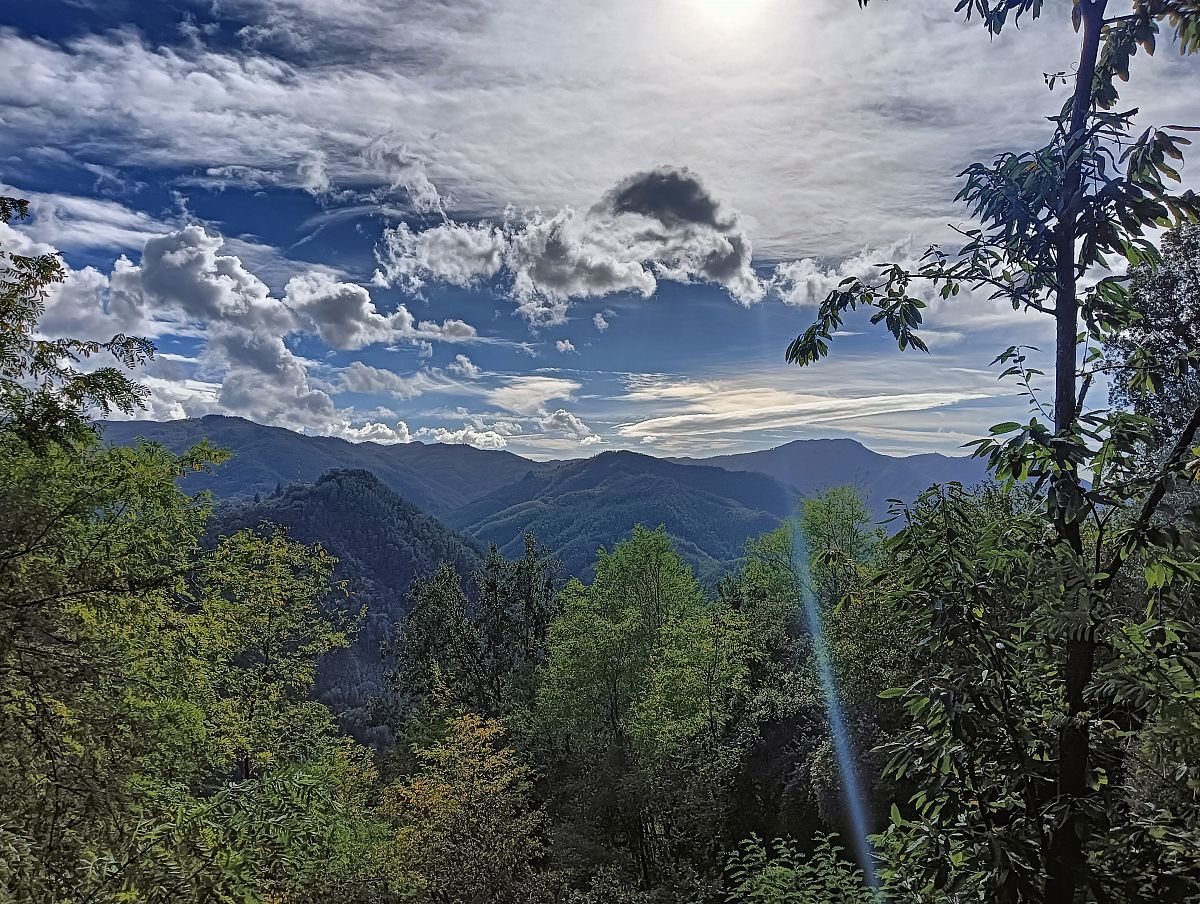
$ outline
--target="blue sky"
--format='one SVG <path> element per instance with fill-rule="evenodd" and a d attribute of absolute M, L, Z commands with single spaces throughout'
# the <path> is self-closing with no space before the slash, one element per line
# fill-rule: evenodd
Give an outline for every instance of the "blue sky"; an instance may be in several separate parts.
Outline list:
<path fill-rule="evenodd" d="M 758 449 L 809 436 L 849 436 L 886 452 L 948 451 L 1025 409 L 1012 386 L 998 383 L 986 363 L 1009 343 L 1047 343 L 1050 324 L 973 297 L 930 306 L 930 355 L 900 354 L 863 320 L 849 322 L 831 360 L 812 369 L 787 368 L 782 352 L 832 284 L 881 260 L 909 259 L 963 220 L 952 202 L 956 172 L 972 161 L 1038 144 L 1062 97 L 1047 93 L 1041 73 L 1070 69 L 1075 47 L 1064 0 L 1050 0 L 1045 18 L 994 40 L 956 18 L 951 0 L 906 0 L 859 10 L 853 0 L 614 0 L 604 4 L 556 0 L 14 0 L 0 8 L 0 44 L 9 70 L 0 85 L 0 184 L 32 201 L 34 218 L 0 235 L 7 250 L 61 250 L 71 272 L 42 321 L 46 335 L 149 334 L 161 353 L 144 375 L 155 419 L 221 413 L 358 440 L 463 442 L 545 458 L 575 457 L 613 448 L 696 455 Z M 1200 123 L 1199 67 L 1164 48 L 1153 60 L 1138 59 L 1126 100 L 1144 123 Z"/>

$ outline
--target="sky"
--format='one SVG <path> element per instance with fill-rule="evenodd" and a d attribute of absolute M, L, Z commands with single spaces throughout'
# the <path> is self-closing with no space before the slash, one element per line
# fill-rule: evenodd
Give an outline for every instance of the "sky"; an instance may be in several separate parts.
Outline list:
<path fill-rule="evenodd" d="M 926 335 L 932 353 L 900 352 L 861 316 L 848 319 L 829 360 L 805 369 L 784 364 L 786 344 L 810 324 L 820 298 L 846 275 L 868 275 L 879 261 L 913 261 L 932 241 L 951 245 L 966 213 L 952 201 L 965 165 L 1043 144 L 1064 89 L 1049 94 L 1043 73 L 1070 71 L 1077 48 L 1066 0 L 1046 0 L 1043 17 L 993 38 L 955 13 L 953 0 L 880 0 L 863 9 L 850 0 L 10 0 L 0 5 L 0 192 L 30 199 L 33 217 L 0 229 L 0 247 L 17 253 L 62 252 L 69 278 L 52 292 L 40 328 L 45 336 L 107 337 L 119 332 L 152 337 L 159 353 L 139 377 L 152 393 L 141 417 L 168 419 L 217 413 L 355 441 L 464 443 L 541 458 L 575 458 L 611 449 L 698 456 L 763 449 L 801 438 L 848 436 L 884 453 L 956 452 L 994 423 L 1025 415 L 1026 403 L 988 362 L 1010 344 L 1048 345 L 1052 323 L 976 296 L 929 304 Z M 1138 57 L 1122 99 L 1144 125 L 1200 123 L 1200 60 L 1180 58 L 1168 44 L 1152 59 Z"/>

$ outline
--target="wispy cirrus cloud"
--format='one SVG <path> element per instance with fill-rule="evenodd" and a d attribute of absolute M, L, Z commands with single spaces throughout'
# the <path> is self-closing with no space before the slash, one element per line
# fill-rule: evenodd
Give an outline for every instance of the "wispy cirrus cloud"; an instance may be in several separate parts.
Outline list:
<path fill-rule="evenodd" d="M 985 432 L 997 406 L 1012 406 L 1012 389 L 997 382 L 994 373 L 942 363 L 940 367 L 914 361 L 903 383 L 887 379 L 887 373 L 855 373 L 853 364 L 839 364 L 820 375 L 811 369 L 780 381 L 779 376 L 762 372 L 705 379 L 666 374 L 634 374 L 626 377 L 624 391 L 613 399 L 623 411 L 641 412 L 643 416 L 615 424 L 614 433 L 625 441 L 676 453 L 700 449 L 715 451 L 749 443 L 766 448 L 781 439 L 802 436 L 847 435 L 874 440 L 874 446 L 912 453 L 930 445 L 946 450 L 975 435 L 973 428 Z M 843 376 L 845 384 L 832 391 L 831 383 Z"/>

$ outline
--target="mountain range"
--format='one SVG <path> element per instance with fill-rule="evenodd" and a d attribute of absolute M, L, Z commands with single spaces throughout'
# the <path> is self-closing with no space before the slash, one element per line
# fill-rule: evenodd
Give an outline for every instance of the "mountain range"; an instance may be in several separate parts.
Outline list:
<path fill-rule="evenodd" d="M 897 457 L 877 453 L 850 439 L 802 440 L 764 451 L 707 458 L 662 458 L 626 451 L 603 452 L 590 458 L 564 461 L 534 461 L 506 451 L 480 450 L 466 445 L 353 443 L 339 438 L 307 435 L 224 415 L 164 422 L 116 421 L 104 425 L 104 439 L 113 444 L 132 444 L 140 437 L 178 451 L 204 439 L 233 453 L 233 459 L 210 474 L 192 474 L 182 480 L 185 491 L 210 490 L 217 499 L 243 502 L 272 495 L 296 483 L 313 484 L 329 471 L 367 471 L 405 502 L 480 545 L 494 544 L 507 554 L 519 554 L 523 534 L 530 530 L 562 559 L 565 574 L 588 578 L 597 547 L 613 545 L 637 523 L 665 526 L 701 578 L 708 581 L 737 562 L 746 539 L 771 528 L 792 511 L 797 500 L 838 485 L 856 485 L 877 517 L 886 517 L 889 498 L 912 498 L 934 482 L 956 480 L 970 485 L 984 476 L 979 460 L 933 454 Z M 358 520 L 354 537 L 367 544 L 379 530 L 366 509 L 351 515 Z M 280 514 L 278 502 L 269 511 Z"/>
<path fill-rule="evenodd" d="M 233 453 L 234 459 L 213 473 L 189 475 L 181 484 L 188 493 L 208 489 L 218 498 L 233 499 L 265 495 L 280 487 L 296 482 L 311 483 L 331 469 L 357 469 L 368 470 L 412 504 L 439 517 L 503 485 L 522 478 L 528 471 L 554 467 L 557 463 L 535 462 L 505 451 L 483 451 L 467 445 L 353 443 L 339 438 L 306 435 L 278 427 L 265 426 L 236 417 L 210 415 L 201 418 L 166 421 L 114 421 L 103 424 L 104 438 L 112 444 L 130 445 L 140 438 L 180 451 L 204 439 Z"/>
<path fill-rule="evenodd" d="M 888 499 L 910 501 L 934 483 L 960 482 L 966 485 L 978 483 L 985 473 L 982 461 L 966 456 L 949 456 L 933 453 L 896 457 L 872 451 L 856 441 L 844 439 L 797 440 L 768 450 L 703 458 L 671 458 L 677 463 L 721 468 L 730 471 L 752 471 L 769 475 L 793 489 L 799 497 L 811 497 L 836 486 L 855 485 L 876 517 L 885 517 L 889 509 Z"/>

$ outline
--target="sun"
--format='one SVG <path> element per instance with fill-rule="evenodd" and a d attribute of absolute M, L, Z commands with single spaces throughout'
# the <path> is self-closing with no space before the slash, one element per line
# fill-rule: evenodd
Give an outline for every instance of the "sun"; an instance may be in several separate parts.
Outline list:
<path fill-rule="evenodd" d="M 766 0 L 690 0 L 689 4 L 697 18 L 705 20 L 712 25 L 733 28 L 747 25 L 756 20 L 767 4 Z"/>

